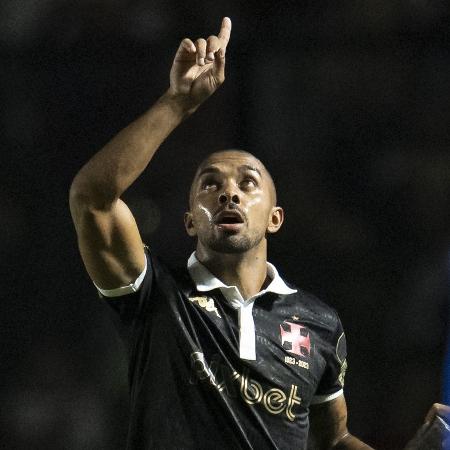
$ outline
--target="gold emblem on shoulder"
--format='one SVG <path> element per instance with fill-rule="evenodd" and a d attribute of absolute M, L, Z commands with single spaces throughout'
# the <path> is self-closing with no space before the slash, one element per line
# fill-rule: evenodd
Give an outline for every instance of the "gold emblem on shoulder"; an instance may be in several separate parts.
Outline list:
<path fill-rule="evenodd" d="M 213 298 L 209 298 L 205 296 L 192 296 L 194 297 L 189 297 L 189 300 L 194 303 L 196 303 L 202 308 L 209 312 L 214 312 L 218 318 L 222 318 L 221 317 L 215 305 Z"/>
<path fill-rule="evenodd" d="M 344 387 L 344 383 L 345 375 L 347 368 L 347 362 L 345 358 L 341 366 L 340 376 L 339 374 L 338 380 L 342 387 Z"/>

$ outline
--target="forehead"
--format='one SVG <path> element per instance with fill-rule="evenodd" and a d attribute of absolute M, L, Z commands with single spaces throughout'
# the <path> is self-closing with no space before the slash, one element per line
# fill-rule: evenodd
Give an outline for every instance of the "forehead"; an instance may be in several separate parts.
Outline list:
<path fill-rule="evenodd" d="M 202 179 L 202 174 L 218 171 L 227 174 L 231 173 L 233 175 L 247 171 L 252 169 L 261 176 L 263 184 L 268 187 L 273 204 L 275 205 L 277 201 L 276 196 L 276 189 L 272 177 L 262 162 L 252 154 L 241 150 L 225 150 L 210 154 L 199 166 L 192 182 L 189 197 L 190 205 L 193 199 L 194 193 L 199 184 L 200 179 Z"/>
<path fill-rule="evenodd" d="M 238 151 L 227 151 L 223 152 L 217 152 L 210 155 L 201 163 L 197 170 L 196 176 L 199 176 L 205 169 L 212 168 L 217 169 L 224 172 L 228 171 L 241 170 L 245 169 L 250 170 L 254 170 L 260 173 L 261 176 L 266 176 L 267 171 L 262 163 L 255 157 L 249 153 Z"/>

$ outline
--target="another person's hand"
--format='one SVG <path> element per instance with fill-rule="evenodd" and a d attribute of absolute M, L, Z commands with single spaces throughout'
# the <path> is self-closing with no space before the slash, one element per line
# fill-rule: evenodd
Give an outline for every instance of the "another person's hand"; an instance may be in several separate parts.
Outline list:
<path fill-rule="evenodd" d="M 223 82 L 225 78 L 225 56 L 226 48 L 230 38 L 231 30 L 231 20 L 226 16 L 222 21 L 221 28 L 218 36 L 211 36 L 206 39 L 200 38 L 194 42 L 188 38 L 183 39 L 178 49 L 174 59 L 170 74 L 170 85 L 169 94 L 178 96 L 181 95 L 187 99 L 194 106 L 198 106 L 211 95 L 212 95 Z"/>
<path fill-rule="evenodd" d="M 422 450 L 441 449 L 446 450 L 450 448 L 450 434 L 448 422 L 450 418 L 450 407 L 442 404 L 434 403 L 426 415 L 424 424 L 419 429 L 413 438 L 409 441 L 404 450 Z"/>
<path fill-rule="evenodd" d="M 445 404 L 434 403 L 428 412 L 425 418 L 425 423 L 429 423 L 433 420 L 435 416 L 439 415 L 440 416 L 447 421 L 450 421 L 450 406 L 444 405 Z"/>

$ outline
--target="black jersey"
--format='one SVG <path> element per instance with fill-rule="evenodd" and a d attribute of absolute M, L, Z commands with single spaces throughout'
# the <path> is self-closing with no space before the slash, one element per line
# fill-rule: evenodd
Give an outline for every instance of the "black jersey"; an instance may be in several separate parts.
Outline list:
<path fill-rule="evenodd" d="M 166 449 L 211 449 L 215 448 L 240 449 L 305 449 L 309 425 L 308 414 L 310 404 L 333 398 L 341 393 L 346 356 L 345 339 L 340 321 L 335 311 L 314 297 L 300 290 L 288 295 L 267 293 L 256 299 L 253 308 L 256 354 L 256 360 L 244 360 L 239 357 L 239 328 L 237 314 L 217 288 L 207 293 L 198 291 L 187 270 L 169 271 L 155 256 L 147 254 L 147 272 L 138 292 L 106 300 L 119 318 L 120 329 L 128 347 L 131 406 L 127 450 Z"/>

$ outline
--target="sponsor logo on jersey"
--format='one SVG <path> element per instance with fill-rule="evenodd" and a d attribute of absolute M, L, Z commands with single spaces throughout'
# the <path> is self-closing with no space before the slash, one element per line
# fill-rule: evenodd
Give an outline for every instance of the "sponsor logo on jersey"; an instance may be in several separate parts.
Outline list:
<path fill-rule="evenodd" d="M 213 312 L 218 318 L 222 318 L 221 317 L 215 305 L 213 298 L 205 296 L 190 296 L 189 299 L 192 303 L 195 303 L 202 308 L 209 312 Z"/>
<path fill-rule="evenodd" d="M 295 406 L 301 404 L 301 398 L 297 395 L 298 387 L 295 385 L 291 385 L 290 389 L 286 392 L 278 388 L 272 388 L 265 390 L 260 383 L 250 377 L 248 368 L 245 368 L 242 373 L 230 369 L 229 366 L 220 362 L 220 355 L 214 355 L 210 365 L 206 363 L 203 352 L 193 352 L 191 355 L 191 366 L 193 372 L 190 381 L 193 385 L 199 380 L 206 380 L 220 392 L 230 397 L 237 397 L 237 392 L 248 405 L 259 405 L 271 414 L 276 415 L 284 414 L 290 421 L 294 421 L 296 417 L 294 410 Z"/>

